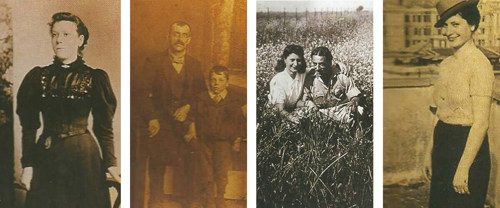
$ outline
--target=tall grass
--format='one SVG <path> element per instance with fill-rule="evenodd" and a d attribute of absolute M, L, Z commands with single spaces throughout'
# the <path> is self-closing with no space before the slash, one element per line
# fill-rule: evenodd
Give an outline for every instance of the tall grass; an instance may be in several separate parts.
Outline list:
<path fill-rule="evenodd" d="M 372 207 L 373 185 L 373 139 L 372 131 L 373 115 L 372 108 L 373 70 L 372 16 L 370 11 L 343 15 L 326 15 L 322 17 L 309 18 L 309 23 L 305 23 L 305 17 L 296 22 L 291 18 L 285 21 L 288 25 L 282 26 L 278 15 L 258 14 L 257 31 L 257 126 L 257 186 L 258 207 Z M 307 60 L 311 50 L 318 46 L 326 46 L 332 51 L 335 61 L 340 61 L 348 66 L 350 75 L 364 96 L 363 103 L 366 111 L 363 117 L 357 118 L 353 125 L 341 124 L 330 119 L 317 112 L 305 112 L 298 124 L 288 122 L 273 110 L 266 107 L 267 97 L 269 92 L 268 83 L 275 73 L 272 69 L 287 44 L 297 44 L 304 47 Z"/>
<path fill-rule="evenodd" d="M 288 122 L 269 109 L 262 114 L 262 121 L 257 128 L 257 146 L 258 150 L 257 157 L 258 170 L 257 175 L 258 189 L 258 207 L 372 207 L 372 157 L 373 153 L 372 144 L 371 126 L 363 127 L 359 125 L 348 127 L 326 118 L 319 113 L 309 112 L 301 119 L 299 125 Z"/>

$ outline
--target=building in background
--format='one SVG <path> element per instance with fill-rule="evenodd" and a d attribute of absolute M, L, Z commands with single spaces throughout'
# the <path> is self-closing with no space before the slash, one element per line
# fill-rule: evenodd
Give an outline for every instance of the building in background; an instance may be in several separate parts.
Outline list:
<path fill-rule="evenodd" d="M 406 48 L 415 47 L 421 47 L 428 44 L 434 48 L 447 48 L 448 46 L 446 39 L 442 34 L 441 29 L 433 27 L 439 17 L 432 1 L 425 1 L 419 2 L 415 1 L 395 0 L 390 0 L 384 4 L 384 27 L 383 31 L 384 41 L 384 51 L 401 51 Z M 476 32 L 474 38 L 477 45 L 492 49 L 498 51 L 500 48 L 500 0 L 483 0 L 479 3 L 478 7 L 482 16 L 480 26 Z"/>

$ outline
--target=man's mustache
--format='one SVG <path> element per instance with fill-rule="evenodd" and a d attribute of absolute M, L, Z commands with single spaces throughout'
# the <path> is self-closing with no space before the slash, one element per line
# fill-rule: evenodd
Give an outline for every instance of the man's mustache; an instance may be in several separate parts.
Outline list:
<path fill-rule="evenodd" d="M 184 43 L 180 41 L 177 41 L 173 44 L 179 44 L 183 46 L 184 46 Z"/>

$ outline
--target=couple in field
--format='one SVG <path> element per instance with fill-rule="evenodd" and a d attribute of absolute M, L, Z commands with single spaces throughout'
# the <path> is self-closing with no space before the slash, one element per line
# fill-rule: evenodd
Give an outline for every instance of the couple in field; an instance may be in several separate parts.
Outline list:
<path fill-rule="evenodd" d="M 347 67 L 341 63 L 334 63 L 331 51 L 326 47 L 318 47 L 313 50 L 310 55 L 313 67 L 307 67 L 304 56 L 304 51 L 302 47 L 297 45 L 287 45 L 275 68 L 277 72 L 270 82 L 270 92 L 268 96 L 270 106 L 278 110 L 283 117 L 292 122 L 298 123 L 300 118 L 300 113 L 302 109 L 308 109 L 317 110 L 331 118 L 342 123 L 351 123 L 356 115 L 362 113 L 362 108 L 358 106 L 360 99 L 361 93 L 351 78 L 347 76 Z"/>

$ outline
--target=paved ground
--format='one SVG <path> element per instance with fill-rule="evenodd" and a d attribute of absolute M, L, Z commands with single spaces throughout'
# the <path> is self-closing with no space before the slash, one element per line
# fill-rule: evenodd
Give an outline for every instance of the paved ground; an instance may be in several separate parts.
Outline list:
<path fill-rule="evenodd" d="M 428 184 L 418 184 L 420 185 L 406 186 L 394 186 L 384 187 L 384 204 L 383 202 L 385 208 L 424 208 L 428 207 L 428 196 L 430 188 Z"/>

